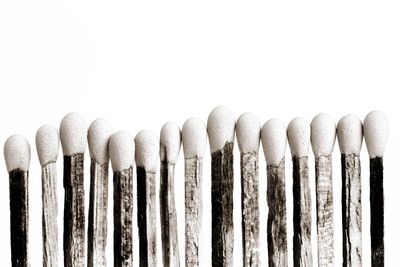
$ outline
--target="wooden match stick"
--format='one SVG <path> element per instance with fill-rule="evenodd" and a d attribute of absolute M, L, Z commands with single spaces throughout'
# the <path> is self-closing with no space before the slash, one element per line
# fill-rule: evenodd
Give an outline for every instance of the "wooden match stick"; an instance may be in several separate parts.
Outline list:
<path fill-rule="evenodd" d="M 234 185 L 233 158 L 233 151 L 235 127 L 235 116 L 227 107 L 219 106 L 212 111 L 208 118 L 207 126 L 212 160 L 211 181 L 212 226 L 212 266 L 233 266 L 234 231 L 233 218 L 233 189 Z"/>
<path fill-rule="evenodd" d="M 160 137 L 160 204 L 162 248 L 163 266 L 180 266 L 179 255 L 177 221 L 175 202 L 175 164 L 179 155 L 181 143 L 181 132 L 179 126 L 174 123 L 169 122 L 164 125 L 161 130 Z"/>
<path fill-rule="evenodd" d="M 318 266 L 334 266 L 334 232 L 333 209 L 333 195 L 332 172 L 332 152 L 334 147 L 336 136 L 336 127 L 335 122 L 332 117 L 324 113 L 320 113 L 311 121 L 311 143 L 315 159 L 316 188 L 317 220 L 318 255 Z"/>
<path fill-rule="evenodd" d="M 236 135 L 241 157 L 240 167 L 241 165 L 241 197 L 242 219 L 242 238 L 243 260 L 243 266 L 260 266 L 259 253 L 259 176 L 258 168 L 259 164 L 258 156 L 260 139 L 260 125 L 259 121 L 253 113 L 244 113 L 238 118 L 236 128 Z"/>
<path fill-rule="evenodd" d="M 41 165 L 42 181 L 42 227 L 43 249 L 43 266 L 58 266 L 58 233 L 57 218 L 58 214 L 57 193 L 57 169 L 56 162 L 58 157 L 59 147 L 59 135 L 57 130 L 55 127 L 48 125 L 44 125 L 36 132 L 36 146 L 39 160 Z"/>
<path fill-rule="evenodd" d="M 363 133 L 362 128 L 362 124 L 359 118 L 354 115 L 346 115 L 338 122 L 337 129 L 338 140 L 341 153 L 342 183 L 342 223 L 343 257 L 343 266 L 362 266 L 362 223 L 361 180 L 361 173 L 360 154 L 362 143 Z"/>
<path fill-rule="evenodd" d="M 106 260 L 107 230 L 108 187 L 108 178 L 109 156 L 108 149 L 109 139 L 112 133 L 112 129 L 109 123 L 103 119 L 96 119 L 90 126 L 88 132 L 88 142 L 91 159 L 90 176 L 90 190 L 89 207 L 88 230 L 88 251 L 87 264 L 89 267 L 96 266 L 106 266 Z"/>
<path fill-rule="evenodd" d="M 285 155 L 287 138 L 285 125 L 278 119 L 271 119 L 265 123 L 262 129 L 261 136 L 265 158 L 267 162 L 267 200 L 269 211 L 268 215 L 267 228 L 268 258 L 269 266 L 274 267 L 282 266 L 283 267 L 288 266 L 287 230 L 286 201 L 285 176 Z"/>
<path fill-rule="evenodd" d="M 193 266 L 195 267 L 200 265 L 200 260 L 199 256 L 200 250 L 200 237 L 202 214 L 202 182 L 203 158 L 207 137 L 207 132 L 206 127 L 202 120 L 195 118 L 189 118 L 184 124 L 182 128 L 182 137 L 183 149 L 185 160 L 185 242 L 185 260 L 186 266 Z"/>
<path fill-rule="evenodd" d="M 114 195 L 113 193 L 114 209 L 114 266 L 121 266 L 128 267 L 133 266 L 133 209 L 134 205 L 133 184 L 133 179 L 134 157 L 135 153 L 133 136 L 129 133 L 125 131 L 120 131 L 111 136 L 109 143 L 109 150 L 113 171 Z"/>
<path fill-rule="evenodd" d="M 383 176 L 383 156 L 387 141 L 388 133 L 388 121 L 384 114 L 378 111 L 371 111 L 366 117 L 364 121 L 364 136 L 370 159 L 370 207 L 371 225 L 370 229 L 371 239 L 371 266 L 384 266 L 384 199 Z"/>
<path fill-rule="evenodd" d="M 157 234 L 156 221 L 156 173 L 159 154 L 159 141 L 157 136 L 150 130 L 143 130 L 136 135 L 135 140 L 136 151 L 135 152 L 135 159 L 137 167 L 137 199 L 138 215 L 139 245 L 139 260 L 140 266 L 157 266 L 157 242 L 156 238 Z"/>
<path fill-rule="evenodd" d="M 309 185 L 308 155 L 310 140 L 310 127 L 307 121 L 302 118 L 295 118 L 289 123 L 287 131 L 288 140 L 292 156 L 293 166 L 293 225 L 294 229 L 293 238 L 293 262 L 295 267 L 300 266 L 312 266 L 311 230 L 311 193 Z"/>
<path fill-rule="evenodd" d="M 4 154 L 7 170 L 9 173 L 10 219 L 11 243 L 11 261 L 13 267 L 25 267 L 29 266 L 28 253 L 28 232 L 29 220 L 28 179 L 30 160 L 30 146 L 27 140 L 22 135 L 11 135 L 4 144 Z"/>
<path fill-rule="evenodd" d="M 63 242 L 64 254 L 64 266 L 69 267 L 73 267 L 84 266 L 85 262 L 85 210 L 84 203 L 85 199 L 84 194 L 84 153 L 86 148 L 87 138 L 87 130 L 86 123 L 82 115 L 78 113 L 69 113 L 63 119 L 60 125 L 60 136 L 64 157 L 64 174 L 63 181 L 65 193 L 64 204 L 64 238 Z"/>

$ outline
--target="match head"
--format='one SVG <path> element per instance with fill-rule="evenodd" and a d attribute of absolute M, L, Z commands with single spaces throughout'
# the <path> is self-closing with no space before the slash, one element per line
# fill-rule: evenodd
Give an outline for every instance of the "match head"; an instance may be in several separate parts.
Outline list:
<path fill-rule="evenodd" d="M 223 148 L 227 142 L 234 142 L 235 122 L 236 122 L 235 117 L 232 111 L 228 108 L 224 106 L 218 106 L 211 112 L 208 118 L 207 125 L 207 129 L 209 138 L 211 154 L 219 150 L 223 149 Z"/>
<path fill-rule="evenodd" d="M 356 116 L 351 114 L 343 117 L 339 120 L 337 127 L 338 142 L 341 153 L 345 155 L 349 155 L 353 154 L 355 155 L 359 155 L 361 150 L 362 145 L 363 133 L 363 128 L 361 120 Z"/>
<path fill-rule="evenodd" d="M 42 167 L 51 162 L 56 162 L 57 160 L 59 149 L 59 136 L 58 132 L 56 128 L 50 125 L 44 125 L 39 128 L 36 134 L 36 147 L 38 155 L 39 161 Z"/>
<path fill-rule="evenodd" d="M 274 166 L 278 166 L 282 160 L 285 156 L 286 146 L 287 141 L 286 128 L 284 124 L 281 120 L 277 119 L 269 119 L 263 126 L 261 133 L 261 138 L 263 147 L 264 155 L 268 165 Z"/>
<path fill-rule="evenodd" d="M 178 158 L 180 150 L 181 142 L 181 132 L 179 127 L 176 123 L 168 122 L 161 127 L 160 138 L 160 161 L 166 161 L 171 164 L 175 164 Z"/>
<path fill-rule="evenodd" d="M 241 153 L 256 152 L 258 153 L 259 149 L 260 139 L 260 123 L 258 119 L 254 114 L 250 113 L 243 113 L 238 119 L 236 125 L 236 135 L 239 148 Z"/>
<path fill-rule="evenodd" d="M 29 170 L 31 152 L 29 143 L 26 138 L 21 135 L 16 134 L 9 137 L 6 141 L 4 145 L 4 156 L 8 173 L 14 170 L 18 170 L 26 172 Z"/>
<path fill-rule="evenodd" d="M 157 135 L 153 131 L 149 130 L 142 130 L 136 135 L 135 140 L 136 151 L 135 152 L 135 157 L 136 165 L 145 169 L 146 171 L 155 173 L 157 168 L 158 159 L 159 153 L 159 141 Z"/>
<path fill-rule="evenodd" d="M 388 121 L 385 115 L 378 111 L 373 111 L 368 114 L 364 120 L 364 132 L 365 140 L 368 152 L 371 159 L 379 157 L 383 157 L 384 151 L 386 146 L 388 135 Z"/>
<path fill-rule="evenodd" d="M 310 141 L 310 126 L 308 122 L 303 118 L 298 117 L 294 119 L 289 123 L 287 131 L 288 140 L 292 156 L 299 158 L 308 156 Z"/>
<path fill-rule="evenodd" d="M 93 121 L 88 130 L 88 142 L 90 154 L 91 158 L 95 160 L 97 163 L 102 164 L 108 163 L 109 159 L 109 140 L 112 135 L 113 131 L 111 126 L 109 122 L 103 119 L 97 119 Z"/>
<path fill-rule="evenodd" d="M 60 127 L 60 137 L 64 156 L 72 156 L 73 154 L 84 153 L 86 148 L 87 138 L 87 125 L 85 119 L 80 113 L 72 112 L 65 116 L 61 122 Z"/>
<path fill-rule="evenodd" d="M 182 139 L 184 156 L 186 159 L 195 158 L 203 158 L 204 153 L 207 139 L 207 131 L 206 127 L 204 123 L 201 119 L 195 118 L 189 118 L 184 124 L 182 128 Z"/>
<path fill-rule="evenodd" d="M 120 131 L 110 136 L 109 142 L 109 151 L 111 162 L 112 167 L 114 172 L 120 172 L 128 169 L 134 166 L 135 146 L 133 136 L 129 132 L 125 131 Z"/>
<path fill-rule="evenodd" d="M 312 147 L 315 157 L 326 156 L 331 155 L 333 150 L 336 138 L 336 125 L 334 119 L 329 115 L 325 113 L 321 113 L 314 117 L 311 123 L 311 141 Z"/>

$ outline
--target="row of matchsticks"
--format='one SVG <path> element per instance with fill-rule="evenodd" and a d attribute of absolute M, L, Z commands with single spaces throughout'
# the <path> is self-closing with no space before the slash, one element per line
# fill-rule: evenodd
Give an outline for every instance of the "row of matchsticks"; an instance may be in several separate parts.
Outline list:
<path fill-rule="evenodd" d="M 206 126 L 200 119 L 192 118 L 183 123 L 182 131 L 175 123 L 167 123 L 161 128 L 160 139 L 152 131 L 144 130 L 138 133 L 135 138 L 126 131 L 113 132 L 108 122 L 102 119 L 95 120 L 88 129 L 82 116 L 75 112 L 65 116 L 60 125 L 60 134 L 55 127 L 46 125 L 38 129 L 36 137 L 36 147 L 42 170 L 43 266 L 57 266 L 58 243 L 56 175 L 56 164 L 60 139 L 64 156 L 63 186 L 65 191 L 63 240 L 64 266 L 106 266 L 108 175 L 109 158 L 113 169 L 113 236 L 114 266 L 133 266 L 133 205 L 137 204 L 137 218 L 140 266 L 157 266 L 156 191 L 156 169 L 160 160 L 160 207 L 162 262 L 164 266 L 179 266 L 177 223 L 174 194 L 174 167 L 177 160 L 182 142 L 185 161 L 185 266 L 199 266 L 202 177 L 203 156 L 208 136 L 211 152 L 212 266 L 233 266 L 233 186 L 234 182 L 233 163 L 233 148 L 235 132 L 241 156 L 240 160 L 241 168 L 242 232 L 243 266 L 259 266 L 258 150 L 261 142 L 267 164 L 267 195 L 268 211 L 267 234 L 269 266 L 288 266 L 285 172 L 285 154 L 287 139 L 292 153 L 293 167 L 293 266 L 312 266 L 311 235 L 311 191 L 309 187 L 308 154 L 310 141 L 315 156 L 318 262 L 318 266 L 334 266 L 334 253 L 332 181 L 332 153 L 337 135 L 342 157 L 342 204 L 343 266 L 361 266 L 362 260 L 360 152 L 364 136 L 370 159 L 371 266 L 384 266 L 384 235 L 383 154 L 387 140 L 388 124 L 386 117 L 376 110 L 368 114 L 363 123 L 354 115 L 346 115 L 337 124 L 328 114 L 319 114 L 309 123 L 303 118 L 294 118 L 287 127 L 278 119 L 272 119 L 266 122 L 262 128 L 256 117 L 250 113 L 241 114 L 238 121 L 228 108 L 221 106 L 211 112 Z M 30 146 L 26 139 L 19 135 L 12 135 L 4 144 L 4 154 L 9 175 L 11 231 L 11 260 L 13 266 L 29 266 L 28 255 L 28 172 L 30 160 Z M 84 156 L 87 140 L 91 156 L 89 212 L 88 216 L 87 255 L 85 250 Z M 137 195 L 133 196 L 134 177 L 136 177 Z"/>

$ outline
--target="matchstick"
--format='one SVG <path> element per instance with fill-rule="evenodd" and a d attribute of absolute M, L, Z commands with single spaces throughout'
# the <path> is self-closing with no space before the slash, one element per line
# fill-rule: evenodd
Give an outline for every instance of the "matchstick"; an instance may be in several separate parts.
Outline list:
<path fill-rule="evenodd" d="M 88 132 L 88 142 L 91 159 L 90 174 L 90 189 L 89 206 L 88 229 L 88 248 L 87 264 L 89 267 L 96 266 L 106 266 L 107 227 L 108 184 L 108 179 L 109 157 L 108 149 L 109 139 L 112 133 L 112 129 L 109 123 L 103 119 L 96 119 L 90 126 Z"/>
<path fill-rule="evenodd" d="M 363 133 L 362 128 L 362 124 L 359 118 L 354 115 L 347 115 L 340 119 L 337 126 L 337 131 L 338 141 L 341 153 L 342 185 L 342 220 L 343 262 L 343 267 L 352 266 L 362 266 L 362 227 L 361 176 L 360 154 L 362 143 Z"/>
<path fill-rule="evenodd" d="M 160 209 L 162 246 L 163 266 L 180 266 L 179 255 L 177 223 L 177 218 L 175 204 L 175 164 L 179 155 L 181 143 L 181 132 L 178 125 L 168 122 L 162 128 L 160 134 L 160 162 L 161 160 L 160 169 Z"/>
<path fill-rule="evenodd" d="M 59 147 L 59 135 L 57 130 L 55 127 L 48 125 L 44 125 L 36 132 L 36 147 L 41 167 L 42 179 L 42 227 L 43 249 L 43 267 L 50 266 L 48 267 L 58 266 L 58 232 L 57 219 L 58 215 L 57 192 L 57 169 L 56 162 L 58 157 Z"/>
<path fill-rule="evenodd" d="M 238 118 L 236 128 L 236 135 L 241 157 L 240 165 L 241 167 L 241 198 L 242 220 L 242 238 L 243 260 L 243 266 L 260 266 L 259 251 L 259 188 L 259 173 L 258 169 L 259 163 L 258 157 L 260 138 L 260 123 L 254 114 L 250 113 L 244 113 Z"/>
<path fill-rule="evenodd" d="M 315 157 L 316 193 L 317 219 L 318 261 L 318 266 L 334 266 L 334 232 L 333 209 L 333 195 L 332 172 L 332 152 L 334 147 L 336 136 L 336 127 L 335 122 L 332 117 L 324 113 L 320 113 L 311 121 L 311 141 L 313 152 Z"/>
<path fill-rule="evenodd" d="M 4 156 L 9 177 L 10 216 L 11 246 L 11 262 L 13 267 L 25 267 L 29 266 L 28 253 L 28 232 L 29 220 L 28 179 L 30 160 L 30 146 L 27 140 L 22 135 L 11 135 L 4 144 Z"/>
<path fill-rule="evenodd" d="M 384 199 L 383 176 L 383 156 L 387 141 L 388 131 L 388 121 L 384 114 L 378 111 L 373 111 L 368 114 L 364 120 L 364 132 L 365 140 L 370 159 L 370 208 L 371 224 L 370 228 L 371 240 L 371 266 L 384 266 Z"/>
<path fill-rule="evenodd" d="M 114 215 L 114 266 L 121 266 L 128 267 L 133 266 L 133 209 L 134 205 L 133 184 L 134 153 L 135 153 L 133 136 L 129 133 L 125 131 L 119 131 L 110 137 L 109 142 L 109 150 L 113 172 L 113 179 L 114 195 L 113 193 L 114 209 L 113 211 Z"/>
<path fill-rule="evenodd" d="M 138 215 L 139 245 L 139 260 L 140 266 L 157 266 L 157 247 L 156 208 L 156 172 L 159 155 L 159 141 L 157 136 L 150 130 L 143 130 L 135 136 L 135 147 L 136 145 L 135 157 L 137 172 L 137 199 Z"/>
<path fill-rule="evenodd" d="M 206 127 L 202 120 L 195 118 L 189 118 L 184 124 L 182 128 L 182 141 L 185 160 L 185 244 L 185 266 L 191 266 L 195 267 L 200 265 L 200 260 L 199 256 L 200 250 L 200 237 L 202 214 L 202 182 L 203 158 L 207 137 L 207 132 Z"/>
<path fill-rule="evenodd" d="M 233 266 L 234 231 L 233 218 L 233 188 L 234 184 L 233 159 L 233 151 L 235 127 L 235 116 L 227 107 L 219 106 L 212 111 L 208 118 L 207 126 L 212 160 L 211 181 L 212 226 L 212 266 Z"/>
<path fill-rule="evenodd" d="M 64 174 L 63 181 L 65 193 L 64 202 L 64 237 L 63 241 L 64 255 L 64 266 L 69 267 L 75 267 L 84 266 L 85 262 L 85 209 L 84 204 L 85 200 L 84 193 L 84 153 L 86 148 L 87 138 L 87 132 L 86 123 L 82 115 L 78 113 L 69 113 L 63 119 L 60 125 L 60 136 L 64 157 Z"/>
<path fill-rule="evenodd" d="M 285 171 L 285 157 L 287 138 L 285 125 L 278 119 L 271 119 L 264 124 L 261 133 L 261 138 L 263 146 L 264 155 L 267 163 L 267 202 L 269 210 L 268 214 L 267 229 L 268 255 L 269 267 L 288 266 L 287 228 L 286 204 Z"/>
<path fill-rule="evenodd" d="M 310 127 L 307 121 L 302 118 L 295 118 L 289 123 L 287 131 L 288 139 L 292 157 L 293 165 L 293 225 L 294 229 L 293 238 L 293 263 L 295 267 L 300 266 L 312 266 L 311 230 L 311 193 L 309 185 L 308 155 L 310 140 Z"/>

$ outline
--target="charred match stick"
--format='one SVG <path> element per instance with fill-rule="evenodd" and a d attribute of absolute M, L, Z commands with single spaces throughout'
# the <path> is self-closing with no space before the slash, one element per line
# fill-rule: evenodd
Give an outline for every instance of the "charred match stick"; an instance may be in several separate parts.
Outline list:
<path fill-rule="evenodd" d="M 354 115 L 346 115 L 338 122 L 337 129 L 338 140 L 341 153 L 342 183 L 342 219 L 343 253 L 343 266 L 362 266 L 362 225 L 361 184 L 361 173 L 360 154 L 362 143 L 363 134 L 362 129 L 362 124 L 359 118 Z"/>
<path fill-rule="evenodd" d="M 310 127 L 306 120 L 302 118 L 295 118 L 289 123 L 287 131 L 288 140 L 292 156 L 293 166 L 293 225 L 294 229 L 293 238 L 293 262 L 295 267 L 300 266 L 312 266 L 311 232 L 311 193 L 309 185 L 308 155 L 310 140 Z"/>
<path fill-rule="evenodd" d="M 160 204 L 161 226 L 162 248 L 163 262 L 163 266 L 180 266 L 179 257 L 178 237 L 177 224 L 177 220 L 175 204 L 175 188 L 174 184 L 175 176 L 175 164 L 179 155 L 181 143 L 181 132 L 178 125 L 168 122 L 162 127 L 160 135 L 160 159 L 161 163 L 160 170 Z"/>
<path fill-rule="evenodd" d="M 90 126 L 88 132 L 88 142 L 91 159 L 90 176 L 90 190 L 89 207 L 88 230 L 88 253 L 87 264 L 89 267 L 94 266 L 106 266 L 106 254 L 105 256 L 107 240 L 107 215 L 108 193 L 108 178 L 109 156 L 108 149 L 109 139 L 112 133 L 112 129 L 109 123 L 103 119 L 96 119 Z"/>
<path fill-rule="evenodd" d="M 189 118 L 184 124 L 182 128 L 182 137 L 183 149 L 185 160 L 185 260 L 186 266 L 199 266 L 200 237 L 202 214 L 202 180 L 203 158 L 207 137 L 207 132 L 206 127 L 202 120 L 195 118 Z"/>
<path fill-rule="evenodd" d="M 151 130 L 143 130 L 136 135 L 135 140 L 136 151 L 135 152 L 135 159 L 137 167 L 137 199 L 138 215 L 139 245 L 139 260 L 140 266 L 157 266 L 157 242 L 156 238 L 157 234 L 156 225 L 156 172 L 159 153 L 159 141 L 156 135 Z"/>
<path fill-rule="evenodd" d="M 22 135 L 11 135 L 4 144 L 4 154 L 7 170 L 9 173 L 10 207 L 11 252 L 11 261 L 13 267 L 25 267 L 29 266 L 28 255 L 28 227 L 29 223 L 28 190 L 28 177 L 30 161 L 30 146 L 27 140 Z"/>
<path fill-rule="evenodd" d="M 134 140 L 130 133 L 124 131 L 120 131 L 111 136 L 109 143 L 109 150 L 113 171 L 114 193 L 113 197 L 114 205 L 114 266 L 133 266 L 133 205 L 134 200 L 133 189 L 133 185 L 134 149 Z"/>
<path fill-rule="evenodd" d="M 58 266 L 58 233 L 57 218 L 58 214 L 57 193 L 57 173 L 56 162 L 58 157 L 59 147 L 59 135 L 57 130 L 55 127 L 48 125 L 44 125 L 36 132 L 36 146 L 39 159 L 41 165 L 42 179 L 42 226 L 43 248 L 43 266 Z"/>
<path fill-rule="evenodd" d="M 260 266 L 259 253 L 259 200 L 258 196 L 259 190 L 259 175 L 258 168 L 259 162 L 258 157 L 260 138 L 260 123 L 254 114 L 250 113 L 244 113 L 238 118 L 236 128 L 236 134 L 241 157 L 241 182 L 242 230 L 243 266 Z"/>
<path fill-rule="evenodd" d="M 335 121 L 328 114 L 320 113 L 311 121 L 311 142 L 313 151 L 315 158 L 316 190 L 317 214 L 317 226 L 318 248 L 318 266 L 334 266 L 334 233 L 333 210 L 333 195 L 332 172 L 332 152 L 334 147 L 336 136 L 336 128 Z"/>
<path fill-rule="evenodd" d="M 387 141 L 388 131 L 388 121 L 384 114 L 378 111 L 371 111 L 366 117 L 364 121 L 364 136 L 370 159 L 370 207 L 371 225 L 370 229 L 371 239 L 371 266 L 384 266 L 384 200 L 383 177 L 383 156 Z"/>
<path fill-rule="evenodd" d="M 265 123 L 262 129 L 261 136 L 265 158 L 267 162 L 267 200 L 269 211 L 268 215 L 267 230 L 268 256 L 269 266 L 274 267 L 282 266 L 283 267 L 288 266 L 287 230 L 286 203 L 285 174 L 285 155 L 287 138 L 285 125 L 278 119 L 271 119 Z"/>
<path fill-rule="evenodd" d="M 87 138 L 87 132 L 86 123 L 82 115 L 78 113 L 69 113 L 63 119 L 60 125 L 60 136 L 64 157 L 64 174 L 63 181 L 65 193 L 64 204 L 64 238 L 63 242 L 64 254 L 64 266 L 71 267 L 84 266 L 85 262 L 85 233 L 84 180 L 84 153 L 86 148 Z"/>
<path fill-rule="evenodd" d="M 233 161 L 233 151 L 235 127 L 235 119 L 234 115 L 227 107 L 219 106 L 212 111 L 208 118 L 207 126 L 212 160 L 211 185 L 212 221 L 212 266 L 233 266 L 234 231 L 233 230 L 233 188 L 234 184 Z"/>

